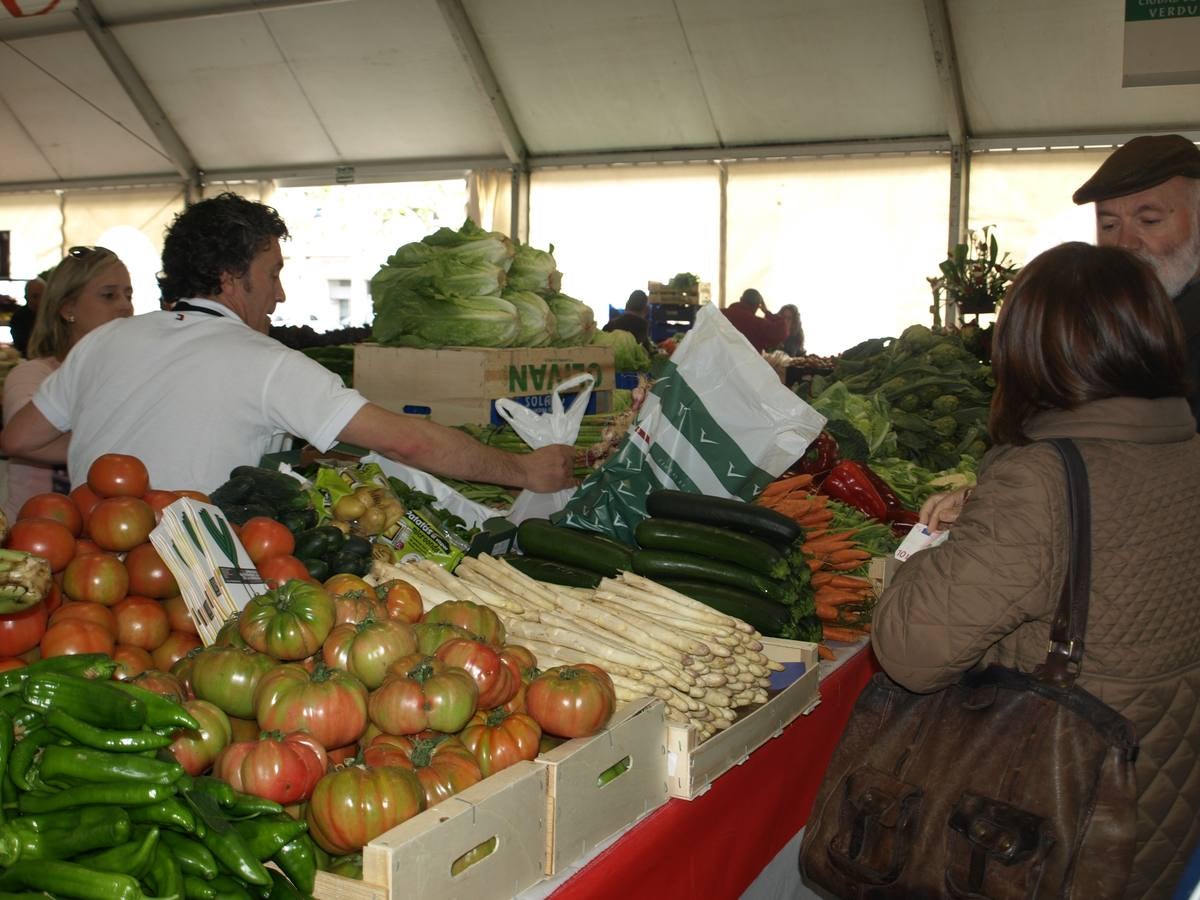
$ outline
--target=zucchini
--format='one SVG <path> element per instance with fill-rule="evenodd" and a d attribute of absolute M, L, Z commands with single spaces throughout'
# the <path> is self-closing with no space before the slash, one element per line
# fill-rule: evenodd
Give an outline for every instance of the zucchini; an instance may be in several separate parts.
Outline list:
<path fill-rule="evenodd" d="M 633 549 L 604 535 L 584 530 L 554 525 L 546 519 L 531 518 L 519 523 L 516 539 L 522 552 L 532 556 L 584 569 L 603 576 L 614 577 L 619 571 L 631 569 Z"/>
<path fill-rule="evenodd" d="M 642 520 L 636 527 L 636 539 L 641 548 L 685 552 L 733 563 L 772 578 L 784 578 L 790 573 L 786 557 L 770 543 L 747 533 L 723 527 L 679 520 L 652 517 Z"/>
<path fill-rule="evenodd" d="M 228 506 L 236 506 L 249 502 L 256 486 L 254 480 L 248 477 L 236 477 L 229 480 L 210 493 L 210 499 L 213 504 L 223 509 Z"/>
<path fill-rule="evenodd" d="M 633 553 L 633 572 L 656 581 L 666 578 L 709 582 L 727 585 L 785 605 L 796 603 L 800 593 L 797 585 L 793 581 L 770 578 L 741 566 L 695 554 L 675 551 L 641 549 Z"/>
<path fill-rule="evenodd" d="M 704 604 L 717 611 L 737 618 L 749 624 L 764 636 L 792 638 L 795 633 L 795 621 L 793 609 L 787 606 L 727 585 L 684 579 L 657 579 L 659 583 Z"/>
<path fill-rule="evenodd" d="M 254 496 L 263 502 L 272 502 L 278 506 L 287 506 L 301 491 L 301 485 L 297 480 L 280 472 L 256 466 L 240 465 L 231 470 L 231 480 L 242 477 L 251 479 L 254 485 Z"/>
<path fill-rule="evenodd" d="M 598 587 L 602 577 L 594 572 L 562 563 L 533 556 L 517 554 L 509 554 L 502 557 L 507 562 L 524 574 L 541 582 L 572 587 L 591 588 Z"/>
<path fill-rule="evenodd" d="M 803 535 L 803 531 L 797 523 L 778 512 L 741 501 L 667 489 L 656 489 L 647 496 L 647 511 L 652 516 L 711 525 L 749 533 L 768 541 L 781 550 Z"/>
<path fill-rule="evenodd" d="M 328 558 L 340 551 L 348 537 L 336 527 L 325 525 L 309 529 L 295 535 L 295 543 L 293 553 L 297 558 Z"/>

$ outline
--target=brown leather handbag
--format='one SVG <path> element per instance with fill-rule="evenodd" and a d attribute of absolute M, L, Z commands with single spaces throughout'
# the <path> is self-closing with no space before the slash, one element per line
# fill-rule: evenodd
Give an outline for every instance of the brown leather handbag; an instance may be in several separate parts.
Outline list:
<path fill-rule="evenodd" d="M 823 781 L 801 846 L 801 867 L 807 879 L 844 898 L 977 898 L 981 900 L 1052 897 L 1097 900 L 1120 897 L 1130 872 L 1135 848 L 1136 734 L 1132 723 L 1075 683 L 1083 653 L 1091 572 L 1090 503 L 1086 467 L 1072 440 L 1053 439 L 1066 464 L 1071 534 L 1069 569 L 1053 624 L 1046 661 L 1031 675 L 995 665 L 963 676 L 959 683 L 932 694 L 914 694 L 878 673 L 860 696 Z"/>

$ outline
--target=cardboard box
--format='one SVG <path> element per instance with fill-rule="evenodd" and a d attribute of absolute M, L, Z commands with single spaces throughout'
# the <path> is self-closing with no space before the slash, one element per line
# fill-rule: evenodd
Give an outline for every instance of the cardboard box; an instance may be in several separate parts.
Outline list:
<path fill-rule="evenodd" d="M 643 698 L 620 706 L 606 729 L 598 735 L 568 741 L 535 760 L 548 769 L 547 818 L 549 823 L 544 872 L 550 876 L 590 852 L 598 843 L 665 803 L 668 798 L 666 755 L 665 704 L 659 699 Z"/>
<path fill-rule="evenodd" d="M 616 379 L 613 350 L 600 346 L 496 349 L 454 348 L 433 350 L 383 347 L 372 343 L 355 344 L 355 388 L 370 400 L 392 411 L 429 416 L 433 421 L 448 425 L 499 423 L 494 413 L 494 399 L 509 397 L 538 410 L 549 409 L 550 393 L 557 384 L 585 371 L 596 378 L 587 411 L 604 413 L 611 409 L 611 393 Z"/>
<path fill-rule="evenodd" d="M 747 758 L 751 752 L 782 732 L 783 728 L 800 715 L 811 711 L 819 702 L 817 644 L 763 637 L 764 653 L 771 659 L 786 664 L 803 663 L 804 673 L 781 689 L 770 688 L 768 702 L 747 709 L 731 726 L 699 744 L 694 726 L 668 721 L 668 783 L 671 796 L 689 800 L 701 794 L 713 780 Z"/>
<path fill-rule="evenodd" d="M 363 850 L 363 878 L 361 882 L 321 873 L 314 895 L 319 900 L 399 900 L 416 897 L 429 900 L 510 898 L 543 879 L 547 841 L 547 767 L 533 762 L 522 762 L 489 777 L 372 840 Z"/>

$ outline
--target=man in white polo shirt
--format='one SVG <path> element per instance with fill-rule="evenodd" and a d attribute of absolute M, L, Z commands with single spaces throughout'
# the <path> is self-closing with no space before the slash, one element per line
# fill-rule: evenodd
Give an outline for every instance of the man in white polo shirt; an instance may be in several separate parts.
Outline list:
<path fill-rule="evenodd" d="M 281 432 L 301 436 L 322 452 L 340 440 L 377 451 L 384 456 L 433 473 L 548 492 L 571 485 L 573 448 L 561 444 L 520 455 L 484 446 L 458 430 L 391 412 L 367 401 L 321 365 L 267 336 L 270 313 L 283 300 L 281 239 L 288 237 L 287 227 L 273 208 L 227 193 L 195 204 L 176 217 L 164 241 L 161 285 L 165 309 L 102 326 L 88 335 L 3 431 L 2 450 L 19 456 L 71 432 L 68 467 L 73 486 L 85 482 L 90 463 L 103 453 L 118 452 L 138 456 L 146 465 L 155 488 L 211 491 L 225 481 L 234 465 L 257 463 L 273 437 Z"/>

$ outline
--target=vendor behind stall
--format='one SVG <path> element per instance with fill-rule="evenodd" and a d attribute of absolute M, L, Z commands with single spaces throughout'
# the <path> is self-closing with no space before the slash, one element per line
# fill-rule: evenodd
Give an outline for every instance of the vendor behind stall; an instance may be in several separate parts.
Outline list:
<path fill-rule="evenodd" d="M 67 465 L 73 485 L 83 484 L 92 461 L 106 452 L 136 455 L 147 465 L 153 486 L 210 491 L 225 481 L 234 466 L 257 463 L 274 436 L 283 433 L 301 436 L 322 452 L 343 440 L 432 473 L 548 492 L 571 485 L 573 448 L 559 444 L 521 455 L 488 448 L 461 432 L 422 419 L 396 414 L 371 403 L 319 364 L 266 336 L 271 312 L 285 297 L 280 281 L 283 259 L 279 242 L 290 235 L 276 210 L 229 192 L 194 204 L 175 218 L 164 241 L 160 288 L 173 307 L 116 322 L 85 337 L 4 430 L 1 447 L 9 455 L 26 455 L 72 431 Z"/>
<path fill-rule="evenodd" d="M 760 353 L 772 347 L 780 345 L 788 335 L 788 323 L 780 313 L 770 313 L 760 292 L 755 289 L 746 289 L 736 303 L 724 309 L 724 313 L 731 323 L 748 339 L 756 351 Z M 763 312 L 763 316 L 758 316 L 759 309 Z"/>
<path fill-rule="evenodd" d="M 621 330 L 631 333 L 640 344 L 648 350 L 652 349 L 647 318 L 648 312 L 648 298 L 646 292 L 639 290 L 634 290 L 628 297 L 622 314 L 613 318 L 603 326 L 603 331 L 610 332 L 617 330 Z"/>

